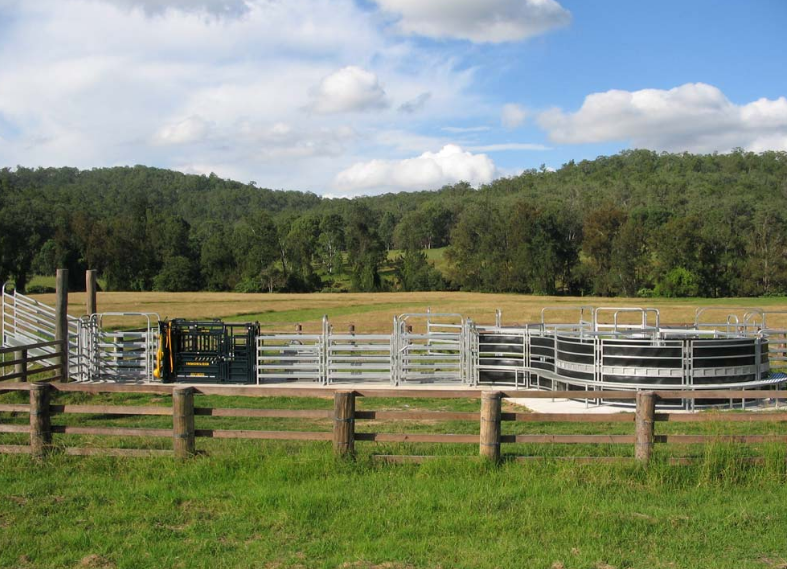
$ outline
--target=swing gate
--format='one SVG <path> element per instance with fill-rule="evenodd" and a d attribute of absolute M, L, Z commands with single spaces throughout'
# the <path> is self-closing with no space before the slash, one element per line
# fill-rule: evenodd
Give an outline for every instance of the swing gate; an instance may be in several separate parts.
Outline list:
<path fill-rule="evenodd" d="M 83 353 L 83 371 L 71 379 L 94 381 L 104 380 L 125 381 L 146 381 L 153 377 L 153 367 L 158 335 L 158 315 L 147 313 L 131 313 L 109 312 L 86 316 L 80 319 L 80 346 Z M 105 326 L 105 319 L 113 318 L 118 326 L 115 330 Z M 125 329 L 123 324 L 131 323 L 137 327 L 140 322 L 144 323 L 143 328 Z"/>

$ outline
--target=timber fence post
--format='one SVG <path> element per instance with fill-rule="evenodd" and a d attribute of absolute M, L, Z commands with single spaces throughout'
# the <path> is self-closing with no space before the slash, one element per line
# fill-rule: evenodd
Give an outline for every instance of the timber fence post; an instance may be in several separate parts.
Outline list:
<path fill-rule="evenodd" d="M 480 455 L 484 458 L 496 463 L 501 459 L 501 426 L 502 392 L 490 392 L 486 391 L 482 393 L 481 403 L 480 424 Z"/>
<path fill-rule="evenodd" d="M 351 457 L 354 455 L 355 413 L 355 393 L 352 391 L 336 391 L 334 395 L 334 414 L 333 437 L 333 446 L 334 454 L 338 456 Z"/>
<path fill-rule="evenodd" d="M 26 348 L 22 348 L 22 349 L 14 353 L 14 359 L 20 360 L 15 366 L 14 373 L 19 375 L 18 381 L 23 382 L 27 382 L 27 370 L 28 364 L 27 360 L 28 356 L 28 351 Z"/>
<path fill-rule="evenodd" d="M 47 383 L 42 383 L 36 382 L 31 385 L 30 394 L 30 439 L 31 455 L 36 458 L 42 459 L 50 450 L 52 441 L 50 405 L 50 394 L 51 386 Z"/>
<path fill-rule="evenodd" d="M 97 270 L 86 270 L 86 313 L 89 315 L 97 313 Z"/>
<path fill-rule="evenodd" d="M 176 387 L 172 393 L 173 415 L 173 448 L 175 457 L 179 459 L 185 459 L 195 455 L 194 396 L 194 390 L 190 387 Z"/>
<path fill-rule="evenodd" d="M 656 394 L 651 391 L 641 391 L 636 393 L 636 409 L 635 422 L 636 426 L 635 437 L 635 460 L 646 466 L 651 460 L 654 442 L 654 426 Z"/>
<path fill-rule="evenodd" d="M 68 323 L 68 269 L 57 269 L 56 278 L 55 331 L 55 340 L 62 341 L 63 345 L 60 360 L 61 368 L 61 382 L 69 382 L 69 366 L 68 362 L 69 350 Z"/>

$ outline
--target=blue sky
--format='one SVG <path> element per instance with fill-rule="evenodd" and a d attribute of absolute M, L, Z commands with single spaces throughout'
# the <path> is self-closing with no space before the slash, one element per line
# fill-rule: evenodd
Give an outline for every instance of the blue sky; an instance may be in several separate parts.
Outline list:
<path fill-rule="evenodd" d="M 356 195 L 435 188 L 462 180 L 478 185 L 545 164 L 549 167 L 634 147 L 663 151 L 726 152 L 733 148 L 787 151 L 787 78 L 782 57 L 787 53 L 787 3 L 779 0 L 725 1 L 431 0 L 0 0 L 0 166 L 76 166 L 81 168 L 143 164 L 202 174 L 211 173 L 267 187 L 313 191 L 323 195 Z"/>

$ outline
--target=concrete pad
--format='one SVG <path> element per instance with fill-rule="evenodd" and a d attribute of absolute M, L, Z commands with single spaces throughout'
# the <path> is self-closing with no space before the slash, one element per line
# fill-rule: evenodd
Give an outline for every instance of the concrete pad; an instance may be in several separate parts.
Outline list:
<path fill-rule="evenodd" d="M 625 408 L 620 406 L 606 405 L 598 405 L 591 403 L 586 404 L 585 402 L 566 399 L 556 399 L 512 398 L 505 400 L 517 405 L 523 406 L 534 412 L 539 413 L 587 413 L 592 414 L 596 413 L 601 414 L 607 413 L 633 412 L 633 408 Z"/>

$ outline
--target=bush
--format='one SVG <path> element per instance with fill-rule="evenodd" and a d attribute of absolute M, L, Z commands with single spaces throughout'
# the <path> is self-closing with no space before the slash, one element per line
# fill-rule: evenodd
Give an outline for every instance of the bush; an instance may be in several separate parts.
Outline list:
<path fill-rule="evenodd" d="M 168 292 L 195 291 L 200 289 L 199 274 L 197 265 L 187 258 L 182 256 L 173 256 L 166 259 L 161 270 L 155 277 L 153 283 L 153 289 L 157 291 Z"/>
<path fill-rule="evenodd" d="M 698 275 L 682 267 L 676 267 L 668 272 L 656 285 L 654 289 L 654 295 L 664 297 L 695 297 L 699 295 L 700 291 L 700 279 Z"/>

